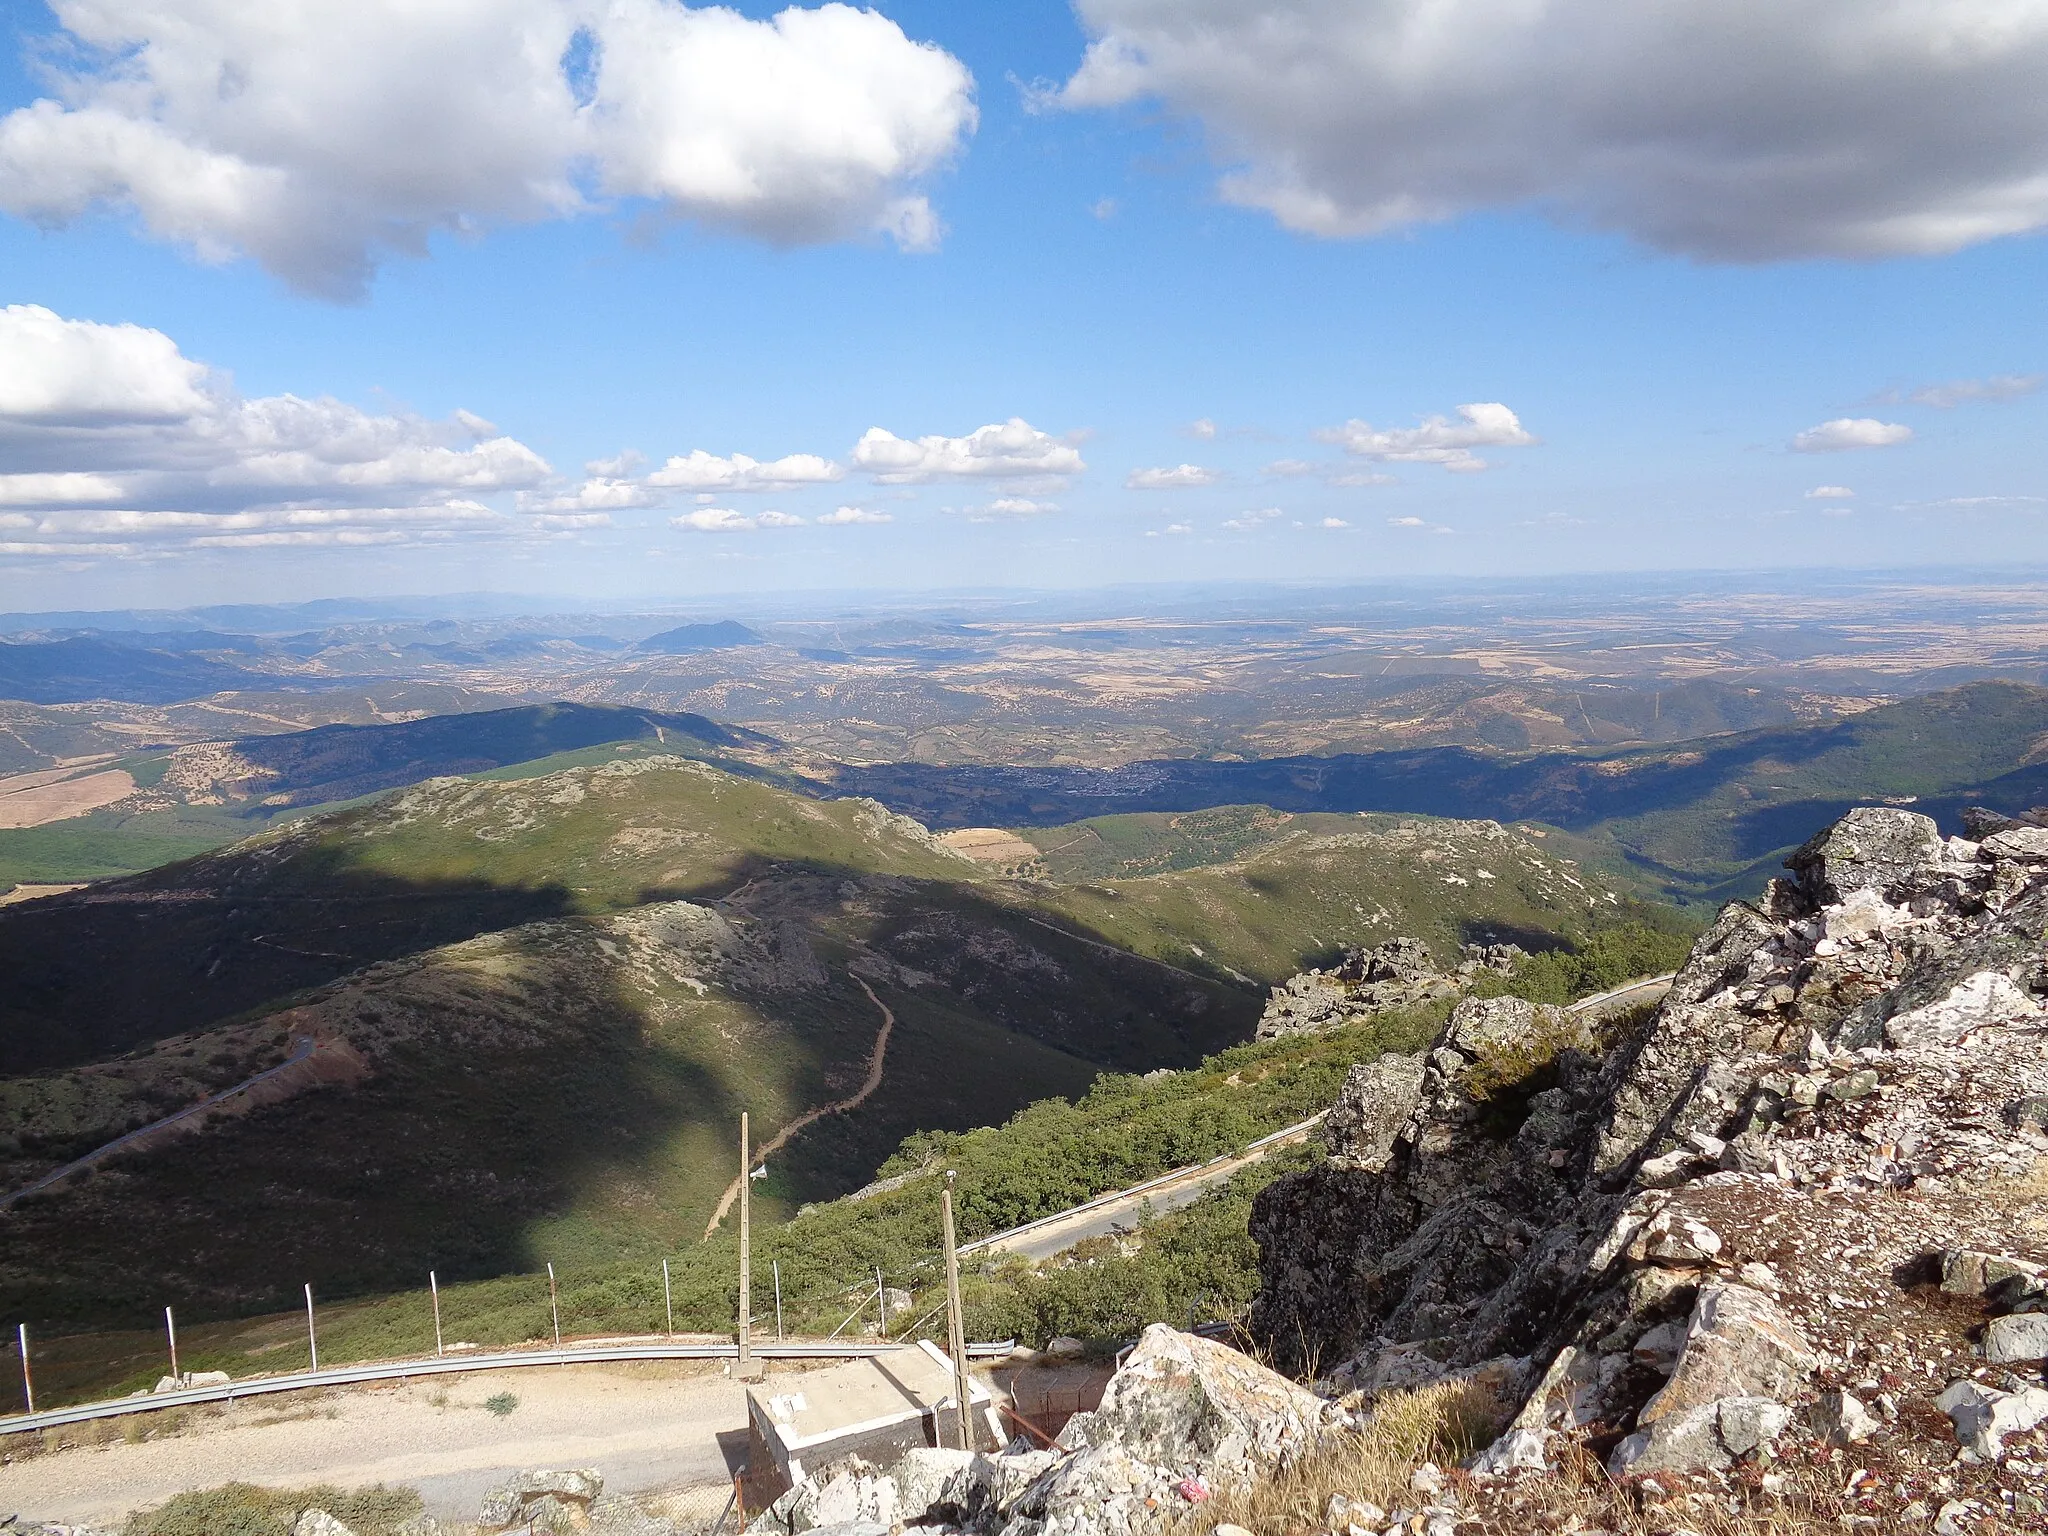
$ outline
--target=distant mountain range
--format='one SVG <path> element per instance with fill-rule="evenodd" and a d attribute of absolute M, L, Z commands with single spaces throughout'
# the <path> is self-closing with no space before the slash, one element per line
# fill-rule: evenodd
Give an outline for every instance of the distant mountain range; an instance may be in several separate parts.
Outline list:
<path fill-rule="evenodd" d="M 1966 803 L 2012 812 L 2048 801 L 2048 688 L 1987 681 L 1879 707 L 1838 721 L 1731 733 L 1669 745 L 1508 756 L 1455 747 L 1236 762 L 1176 759 L 1137 762 L 1118 768 L 945 766 L 905 763 L 840 768 L 833 781 L 838 792 L 868 795 L 935 828 L 979 826 L 1034 827 L 1124 812 L 1189 811 L 1231 804 L 1257 804 L 1295 812 L 1390 812 L 1542 822 L 1607 843 L 1649 881 L 1673 894 L 1716 900 L 1754 890 L 1793 846 L 1852 806 L 1880 801 L 1914 804 L 1957 832 Z"/>
<path fill-rule="evenodd" d="M 261 775 L 248 780 L 248 789 L 271 805 L 305 806 L 346 800 L 435 778 L 477 773 L 597 746 L 633 741 L 656 742 L 686 754 L 706 748 L 773 747 L 774 742 L 753 732 L 723 727 L 704 717 L 609 706 L 555 703 L 441 716 L 378 726 L 334 725 L 307 731 L 242 739 L 232 744 L 233 752 Z"/>
<path fill-rule="evenodd" d="M 646 653 L 676 655 L 764 644 L 763 637 L 738 621 L 726 620 L 713 623 L 688 624 L 653 635 L 641 641 L 636 649 Z"/>
<path fill-rule="evenodd" d="M 166 704 L 232 690 L 290 688 L 292 680 L 173 651 L 119 643 L 105 639 L 81 637 L 30 643 L 0 642 L 0 697 L 39 704 L 67 703 L 95 699 L 151 704 Z"/>

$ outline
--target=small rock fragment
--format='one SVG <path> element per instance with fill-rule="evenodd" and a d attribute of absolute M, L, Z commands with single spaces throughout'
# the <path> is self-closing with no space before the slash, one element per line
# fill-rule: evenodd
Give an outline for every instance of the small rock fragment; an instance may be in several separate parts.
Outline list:
<path fill-rule="evenodd" d="M 1860 1443 L 1870 1437 L 1879 1426 L 1879 1420 L 1852 1394 L 1845 1391 L 1832 1391 L 1822 1395 L 1812 1410 L 1811 1416 L 1815 1432 L 1831 1444 L 1842 1446 Z"/>

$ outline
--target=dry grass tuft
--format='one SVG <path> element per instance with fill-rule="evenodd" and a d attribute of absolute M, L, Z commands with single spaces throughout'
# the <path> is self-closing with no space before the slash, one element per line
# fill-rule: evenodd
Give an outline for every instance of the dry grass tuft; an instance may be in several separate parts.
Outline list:
<path fill-rule="evenodd" d="M 1226 1488 L 1182 1519 L 1186 1531 L 1204 1531 L 1221 1522 L 1236 1523 L 1264 1536 L 1327 1530 L 1323 1516 L 1333 1493 L 1392 1509 L 1419 1503 L 1409 1486 L 1412 1473 L 1425 1462 L 1452 1466 L 1490 1441 L 1502 1425 L 1505 1410 L 1493 1392 L 1477 1382 L 1449 1382 L 1380 1396 L 1363 1430 L 1338 1439 L 1317 1453 L 1248 1488 Z"/>
<path fill-rule="evenodd" d="M 1381 1396 L 1363 1430 L 1325 1446 L 1320 1452 L 1250 1487 L 1226 1489 L 1181 1515 L 1169 1536 L 1205 1536 L 1221 1523 L 1239 1524 L 1259 1536 L 1313 1536 L 1333 1530 L 1327 1515 L 1334 1495 L 1387 1512 L 1374 1536 L 1398 1514 L 1451 1498 L 1459 1510 L 1459 1536 L 1597 1536 L 1840 1536 L 1845 1529 L 1889 1529 L 1862 1513 L 1841 1487 L 1839 1472 L 1824 1466 L 1787 1463 L 1742 1468 L 1729 1479 L 1664 1477 L 1621 1486 L 1609 1477 L 1600 1459 L 1581 1445 L 1553 1439 L 1554 1470 L 1499 1479 L 1476 1479 L 1456 1468 L 1504 1427 L 1507 1409 L 1481 1382 L 1443 1384 Z M 1446 1493 L 1433 1497 L 1417 1491 L 1410 1480 L 1425 1462 L 1441 1470 Z"/>

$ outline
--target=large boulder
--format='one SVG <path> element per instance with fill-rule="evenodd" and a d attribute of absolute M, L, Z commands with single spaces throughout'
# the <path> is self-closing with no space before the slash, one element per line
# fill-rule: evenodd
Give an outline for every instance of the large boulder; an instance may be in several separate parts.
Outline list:
<path fill-rule="evenodd" d="M 1793 1418 L 1787 1405 L 1821 1361 L 1790 1316 L 1764 1293 L 1738 1284 L 1703 1285 L 1670 1378 L 1637 1413 L 1638 1432 L 1624 1441 L 1612 1456 L 1615 1471 L 1692 1470 L 1700 1466 L 1721 1465 L 1774 1439 Z"/>
<path fill-rule="evenodd" d="M 1425 1062 L 1421 1055 L 1388 1054 L 1375 1061 L 1352 1066 L 1337 1100 L 1323 1124 L 1322 1136 L 1332 1161 L 1342 1166 L 1380 1173 L 1391 1161 L 1396 1140 L 1419 1102 Z"/>
<path fill-rule="evenodd" d="M 1320 1398 L 1229 1347 L 1161 1325 L 1150 1326 L 1107 1387 L 1100 1408 L 1071 1418 L 1056 1443 L 1064 1455 L 1015 1499 L 1005 1531 L 1015 1536 L 1057 1531 L 1066 1536 L 1160 1531 L 1185 1502 L 1184 1487 L 1242 1484 L 1279 1470 L 1316 1448 L 1334 1422 L 1334 1411 Z"/>
<path fill-rule="evenodd" d="M 481 1536 L 534 1525 L 550 1528 L 586 1525 L 591 1507 L 603 1492 L 603 1477 L 596 1469 L 528 1469 L 486 1492 L 475 1524 Z"/>
<path fill-rule="evenodd" d="M 1332 970 L 1311 969 L 1274 988 L 1256 1031 L 1260 1039 L 1327 1030 L 1370 1018 L 1386 1010 L 1412 1006 L 1435 998 L 1456 996 L 1470 976 L 1486 966 L 1476 962 L 1461 966 L 1457 977 L 1441 970 L 1424 941 L 1406 937 L 1393 939 L 1369 949 L 1352 947 Z"/>
<path fill-rule="evenodd" d="M 1786 861 L 1809 895 L 1822 905 L 1842 904 L 1856 891 L 1868 889 L 1881 894 L 1919 871 L 1940 863 L 1943 843 L 1936 823 L 1928 816 L 1890 807 L 1866 807 L 1853 810 L 1802 846 Z"/>

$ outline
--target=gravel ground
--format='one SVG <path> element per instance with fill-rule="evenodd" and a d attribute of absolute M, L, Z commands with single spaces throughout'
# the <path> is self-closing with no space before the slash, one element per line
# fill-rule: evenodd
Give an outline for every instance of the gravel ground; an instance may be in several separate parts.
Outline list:
<path fill-rule="evenodd" d="M 67 1448 L 0 1465 L 0 1516 L 116 1527 L 130 1512 L 156 1504 L 180 1491 L 240 1480 L 275 1486 L 403 1484 L 419 1489 L 431 1514 L 445 1519 L 470 1520 L 484 1491 L 508 1472 L 531 1466 L 591 1466 L 605 1473 L 607 1489 L 629 1493 L 722 1481 L 729 1474 L 718 1436 L 745 1430 L 744 1392 L 716 1366 L 646 1362 L 474 1373 L 410 1383 L 287 1395 L 208 1412 L 188 1409 L 183 1430 L 130 1443 L 118 1421 L 67 1429 Z M 517 1409 L 500 1418 L 483 1409 L 485 1399 L 506 1391 L 518 1397 Z"/>

